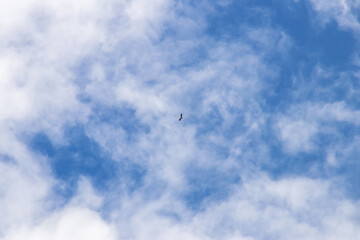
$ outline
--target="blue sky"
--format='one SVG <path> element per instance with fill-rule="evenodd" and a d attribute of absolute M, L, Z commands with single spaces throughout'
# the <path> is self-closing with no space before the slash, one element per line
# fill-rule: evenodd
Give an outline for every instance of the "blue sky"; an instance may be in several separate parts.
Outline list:
<path fill-rule="evenodd" d="M 360 28 L 359 3 L 355 0 L 324 0 L 240 1 L 224 0 L 202 1 L 143 0 L 75 1 L 68 0 L 54 1 L 31 0 L 22 2 L 6 1 L 0 9 L 0 127 L 0 214 L 0 240 L 25 239 L 130 239 L 134 240 L 151 239 L 251 240 L 270 239 L 358 239 L 360 219 L 360 167 L 358 146 L 360 142 L 359 41 Z M 178 121 L 181 112 L 184 119 Z"/>

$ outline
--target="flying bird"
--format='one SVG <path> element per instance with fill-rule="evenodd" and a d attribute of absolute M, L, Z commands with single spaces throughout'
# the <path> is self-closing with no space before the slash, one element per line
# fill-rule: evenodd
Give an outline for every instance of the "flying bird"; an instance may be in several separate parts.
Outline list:
<path fill-rule="evenodd" d="M 180 115 L 179 121 L 182 120 L 183 116 L 182 117 L 182 112 Z"/>

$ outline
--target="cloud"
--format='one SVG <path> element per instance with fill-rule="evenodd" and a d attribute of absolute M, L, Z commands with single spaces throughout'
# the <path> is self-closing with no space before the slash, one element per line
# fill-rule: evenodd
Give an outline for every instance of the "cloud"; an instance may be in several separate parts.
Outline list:
<path fill-rule="evenodd" d="M 18 128 L 22 125 L 22 131 L 31 125 L 34 131 L 46 130 L 54 140 L 61 138 L 61 127 L 70 122 L 84 121 L 88 113 L 87 107 L 77 100 L 77 96 L 79 92 L 77 87 L 74 83 L 75 76 L 72 69 L 77 61 L 95 49 L 97 44 L 101 43 L 103 32 L 98 22 L 103 13 L 97 10 L 95 1 L 86 3 L 82 2 L 72 3 L 68 1 L 52 2 L 35 1 L 28 4 L 22 4 L 10 2 L 6 3 L 8 14 L 1 15 L 6 26 L 1 33 L 2 42 L 0 46 L 4 53 L 1 58 L 2 66 L 0 71 L 2 76 L 1 87 L 2 105 L 1 118 L 4 125 L 14 121 L 18 122 Z"/>
<path fill-rule="evenodd" d="M 296 153 L 300 151 L 311 152 L 317 148 L 314 138 L 320 133 L 331 134 L 342 134 L 336 130 L 337 129 L 330 127 L 337 123 L 343 123 L 343 122 L 352 124 L 356 126 L 359 124 L 359 120 L 360 114 L 358 110 L 352 109 L 344 102 L 333 102 L 335 103 L 317 104 L 311 104 L 307 103 L 295 105 L 290 109 L 286 115 L 279 115 L 276 125 L 276 129 L 279 138 L 283 143 L 286 150 L 292 153 Z"/>
<path fill-rule="evenodd" d="M 308 152 L 314 149 L 314 144 L 311 139 L 318 131 L 318 127 L 311 123 L 306 122 L 299 120 L 283 118 L 278 121 L 277 125 L 278 129 L 280 138 L 283 142 L 286 150 L 290 152 L 295 153 L 302 151 Z"/>
<path fill-rule="evenodd" d="M 31 134 L 45 132 L 55 144 L 63 144 L 65 140 L 63 130 L 65 126 L 85 122 L 89 114 L 89 108 L 78 99 L 79 90 L 76 81 L 76 75 L 73 71 L 79 60 L 91 53 L 102 40 L 103 34 L 100 21 L 103 13 L 96 2 L 46 1 L 15 2 L 5 1 L 1 13 L 0 47 L 3 53 L 0 59 L 0 86 L 1 102 L 0 106 L 1 138 L 0 150 L 1 154 L 1 178 L 0 195 L 2 220 L 0 232 L 2 239 L 13 239 L 29 238 L 38 239 L 42 236 L 46 238 L 56 238 L 54 234 L 69 234 L 70 228 L 63 223 L 73 217 L 66 213 L 62 216 L 55 217 L 59 228 L 53 227 L 54 233 L 49 229 L 44 230 L 40 227 L 31 229 L 49 215 L 53 208 L 63 204 L 63 198 L 57 195 L 54 189 L 60 185 L 53 176 L 47 157 L 34 153 L 26 141 Z M 88 216 L 95 217 L 96 213 L 88 213 L 86 209 L 74 215 L 77 220 L 81 221 Z M 100 225 L 100 234 L 103 223 L 98 216 L 94 221 L 94 225 Z M 100 238 L 94 234 L 95 240 Z M 18 229 L 24 228 L 23 233 Z M 108 236 L 107 232 L 102 237 Z"/>
<path fill-rule="evenodd" d="M 258 179 L 247 179 L 243 185 L 239 186 L 229 198 L 219 203 L 209 204 L 202 212 L 188 212 L 179 201 L 168 196 L 163 197 L 157 200 L 141 204 L 128 199 L 125 203 L 122 216 L 117 218 L 119 227 L 125 229 L 119 231 L 125 234 L 123 238 L 144 239 L 150 236 L 160 239 L 180 239 L 185 236 L 191 239 L 262 239 L 266 238 L 289 239 L 317 239 L 330 238 L 334 236 L 346 239 L 356 238 L 358 233 L 357 224 L 353 219 L 359 215 L 357 202 L 348 201 L 339 194 L 333 191 L 331 182 L 320 180 L 314 180 L 306 178 L 296 178 L 276 180 L 272 180 L 265 176 L 258 175 Z"/>
<path fill-rule="evenodd" d="M 317 1 L 309 0 L 313 8 L 318 15 L 318 19 L 321 24 L 327 24 L 334 19 L 341 28 L 354 31 L 357 34 L 360 29 L 360 25 L 358 19 L 357 11 L 359 8 L 359 2 L 355 0 L 338 0 L 329 2 L 329 1 L 324 0 Z"/>
<path fill-rule="evenodd" d="M 67 208 L 60 212 L 56 212 L 50 216 L 44 221 L 38 225 L 22 227 L 9 232 L 6 237 L 1 239 L 11 240 L 24 239 L 24 238 L 32 240 L 53 239 L 88 239 L 92 240 L 109 239 L 116 239 L 116 235 L 114 229 L 100 218 L 97 213 L 83 208 Z"/>
<path fill-rule="evenodd" d="M 206 229 L 213 229 L 212 233 L 216 236 L 217 234 L 226 235 L 237 231 L 246 236 L 251 236 L 255 239 L 271 238 L 288 239 L 286 238 L 301 239 L 322 239 L 324 236 L 331 237 L 335 235 L 350 239 L 356 236 L 357 232 L 355 225 L 351 220 L 355 213 L 344 209 L 356 209 L 357 204 L 347 202 L 340 199 L 333 195 L 326 182 L 299 178 L 293 179 L 286 179 L 277 181 L 261 179 L 250 181 L 243 187 L 228 201 L 217 206 L 203 215 L 203 219 L 210 219 L 210 225 L 206 225 Z M 336 223 L 343 222 L 343 224 L 335 226 Z M 336 209 L 330 212 L 329 209 Z M 224 225 L 229 228 L 223 228 Z"/>
<path fill-rule="evenodd" d="M 115 239 L 116 234 L 112 226 L 103 220 L 96 210 L 101 206 L 102 200 L 99 196 L 95 194 L 88 180 L 83 178 L 78 182 L 78 191 L 76 195 L 67 206 L 63 208 L 63 205 L 56 195 L 52 189 L 56 182 L 49 175 L 45 175 L 41 169 L 33 170 L 37 165 L 33 158 L 27 165 L 32 167 L 29 169 L 22 169 L 24 163 L 18 164 L 1 162 L 1 178 L 0 187 L 2 195 L 0 212 L 1 211 L 3 217 L 1 223 L 1 239 L 55 239 L 76 239 L 80 238 L 93 239 Z"/>

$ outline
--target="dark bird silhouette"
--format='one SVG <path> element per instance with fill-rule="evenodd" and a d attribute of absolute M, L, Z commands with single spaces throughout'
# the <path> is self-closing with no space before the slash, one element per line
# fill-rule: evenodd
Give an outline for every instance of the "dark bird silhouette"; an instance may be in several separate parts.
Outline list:
<path fill-rule="evenodd" d="M 180 116 L 179 121 L 181 121 L 183 117 L 181 112 Z"/>

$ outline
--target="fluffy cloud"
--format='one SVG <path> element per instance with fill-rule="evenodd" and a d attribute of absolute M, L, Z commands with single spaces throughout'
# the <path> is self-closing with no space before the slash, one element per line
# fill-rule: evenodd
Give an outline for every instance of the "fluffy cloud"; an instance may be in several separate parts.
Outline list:
<path fill-rule="evenodd" d="M 17 228 L 7 233 L 6 237 L 1 239 L 11 240 L 24 239 L 24 238 L 33 240 L 52 239 L 88 239 L 92 240 L 109 239 L 116 239 L 116 235 L 114 229 L 101 219 L 97 213 L 83 208 L 68 208 L 55 213 L 40 224 L 34 226 Z"/>
<path fill-rule="evenodd" d="M 1 138 L 1 144 L 0 148 L 1 156 L 0 198 L 2 219 L 0 231 L 3 239 L 18 239 L 27 238 L 38 239 L 42 236 L 46 238 L 59 238 L 63 234 L 69 234 L 70 228 L 64 223 L 73 217 L 66 213 L 62 216 L 55 217 L 53 231 L 49 228 L 45 230 L 40 226 L 34 230 L 29 226 L 34 226 L 48 215 L 52 208 L 62 203 L 62 199 L 57 199 L 53 189 L 58 183 L 53 177 L 46 157 L 34 153 L 26 143 L 27 136 L 39 132 L 45 132 L 56 143 L 64 142 L 63 127 L 86 121 L 89 111 L 88 107 L 79 101 L 78 97 L 79 91 L 74 67 L 80 59 L 92 53 L 101 42 L 103 35 L 102 23 L 105 10 L 97 2 L 47 1 L 24 1 L 20 2 L 2 1 L 1 14 L 0 48 L 3 53 L 0 58 L 0 86 L 1 102 L 0 106 Z M 95 213 L 90 213 L 85 210 L 73 214 L 80 224 L 83 219 L 94 217 L 95 221 L 89 223 L 100 226 L 100 236 L 94 235 L 95 240 L 109 235 L 101 229 L 105 225 Z"/>

